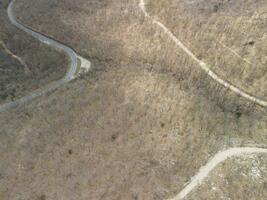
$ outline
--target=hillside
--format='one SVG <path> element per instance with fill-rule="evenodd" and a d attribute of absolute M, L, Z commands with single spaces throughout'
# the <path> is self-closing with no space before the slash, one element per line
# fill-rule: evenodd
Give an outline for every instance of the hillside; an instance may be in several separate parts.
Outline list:
<path fill-rule="evenodd" d="M 35 100 L 25 106 L 0 115 L 0 152 L 1 156 L 0 173 L 0 199 L 52 199 L 135 200 L 139 199 L 152 200 L 160 200 L 175 196 L 206 163 L 219 151 L 232 147 L 255 146 L 265 147 L 267 143 L 267 114 L 266 109 L 238 95 L 212 79 L 183 50 L 178 48 L 166 34 L 145 17 L 139 6 L 139 1 L 119 0 L 89 0 L 21 0 L 16 3 L 16 12 L 19 20 L 31 27 L 71 46 L 81 55 L 93 62 L 94 66 L 89 73 L 50 94 Z M 254 190 L 260 192 L 251 194 L 251 198 L 263 200 L 267 198 L 263 191 L 266 186 L 266 156 L 260 155 L 252 157 L 233 158 L 220 165 L 214 170 L 206 181 L 189 195 L 187 199 L 220 199 L 222 193 L 235 200 L 246 199 L 242 186 L 247 186 L 250 191 Z M 172 26 L 175 35 L 183 31 L 167 20 L 171 18 L 174 22 L 177 15 L 183 11 L 174 1 L 160 0 L 147 3 L 147 10 L 156 18 Z M 265 90 L 253 73 L 254 66 L 248 66 L 248 73 L 254 85 L 249 88 L 242 84 L 244 74 L 237 77 L 226 69 L 221 71 L 214 65 L 214 70 L 228 80 L 258 96 L 265 97 Z M 234 57 L 230 59 L 221 48 L 201 50 L 201 42 L 194 38 L 196 33 L 192 30 L 192 42 L 188 46 L 206 62 L 213 64 L 213 56 L 218 52 L 227 66 L 227 62 L 242 63 Z M 255 62 L 259 63 L 255 71 L 262 70 L 260 63 L 264 65 L 264 53 L 258 50 L 263 47 L 257 42 L 253 48 L 260 52 Z M 245 173 L 253 172 L 255 161 L 257 169 L 262 171 L 261 176 L 256 179 L 252 176 L 243 177 L 237 175 L 241 170 Z M 183 23 L 196 24 L 199 17 L 194 9 L 195 17 Z M 191 1 L 193 7 L 196 2 L 199 8 L 207 4 L 202 1 Z M 226 41 L 238 50 L 239 44 L 236 40 L 230 39 L 237 42 Z M 190 37 L 189 28 L 182 39 L 186 42 Z M 257 1 L 257 10 L 267 4 L 262 1 Z M 252 54 L 248 53 L 246 58 L 251 62 Z M 246 6 L 248 1 L 237 0 Z M 217 38 L 215 29 L 211 36 Z M 242 66 L 235 65 L 234 72 Z M 212 191 L 212 187 L 217 187 L 218 191 Z M 246 50 L 250 52 L 251 44 Z M 266 78 L 261 84 L 266 84 Z M 206 13 L 204 9 L 200 14 Z M 222 180 L 220 175 L 227 180 Z M 184 1 L 178 1 L 183 5 Z"/>

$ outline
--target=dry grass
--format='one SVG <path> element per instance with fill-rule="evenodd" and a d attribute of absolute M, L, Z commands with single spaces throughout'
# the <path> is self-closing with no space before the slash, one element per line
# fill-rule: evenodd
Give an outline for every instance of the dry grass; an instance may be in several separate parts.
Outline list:
<path fill-rule="evenodd" d="M 147 199 L 162 199 L 182 189 L 184 185 L 211 156 L 221 149 L 230 146 L 239 146 L 258 143 L 267 144 L 267 126 L 266 111 L 244 100 L 210 80 L 183 52 L 178 50 L 164 35 L 145 20 L 138 8 L 138 1 L 94 1 L 76 0 L 55 1 L 39 0 L 33 4 L 30 0 L 18 1 L 18 8 L 24 11 L 20 15 L 23 21 L 67 43 L 84 56 L 92 60 L 95 68 L 88 74 L 51 94 L 36 100 L 27 106 L 7 114 L 0 115 L 0 154 L 2 155 L 0 169 L 2 176 L 0 188 L 0 198 L 9 198 L 34 199 L 38 198 L 57 199 Z"/>

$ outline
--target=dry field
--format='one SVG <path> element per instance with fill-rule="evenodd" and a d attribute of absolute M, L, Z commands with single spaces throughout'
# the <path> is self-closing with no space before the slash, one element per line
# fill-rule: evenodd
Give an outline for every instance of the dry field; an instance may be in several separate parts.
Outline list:
<path fill-rule="evenodd" d="M 25 107 L 0 115 L 0 153 L 1 157 L 0 172 L 0 199 L 23 199 L 52 200 L 56 199 L 79 200 L 111 200 L 115 199 L 132 200 L 159 200 L 172 196 L 182 189 L 199 168 L 218 151 L 227 147 L 260 144 L 267 145 L 267 125 L 266 110 L 243 99 L 222 87 L 212 80 L 182 51 L 176 48 L 170 40 L 144 17 L 138 6 L 139 1 L 115 0 L 75 0 L 20 0 L 17 5 L 17 12 L 21 21 L 74 47 L 80 54 L 93 62 L 92 71 L 53 93 L 33 101 Z M 227 167 L 222 169 L 226 176 L 229 171 Z M 235 161 L 230 161 L 230 166 L 236 166 Z M 262 157 L 262 163 L 266 162 L 266 157 Z M 260 191 L 262 185 L 255 185 Z M 243 184 L 241 179 L 235 179 Z M 264 196 L 259 194 L 258 199 Z"/>

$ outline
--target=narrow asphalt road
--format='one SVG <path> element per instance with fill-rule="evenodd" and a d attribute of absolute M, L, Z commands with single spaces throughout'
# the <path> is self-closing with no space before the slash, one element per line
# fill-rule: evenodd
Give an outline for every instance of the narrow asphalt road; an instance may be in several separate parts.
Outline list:
<path fill-rule="evenodd" d="M 37 39 L 41 42 L 55 49 L 63 51 L 70 57 L 71 62 L 67 72 L 63 78 L 57 81 L 50 83 L 43 87 L 36 90 L 21 98 L 4 104 L 0 105 L 0 113 L 16 107 L 20 106 L 33 99 L 34 98 L 38 97 L 54 90 L 73 79 L 77 68 L 77 56 L 75 52 L 70 48 L 62 44 L 47 37 L 28 28 L 22 24 L 17 21 L 13 10 L 15 1 L 17 0 L 12 0 L 9 5 L 8 8 L 8 17 L 11 23 L 15 26 L 33 37 Z"/>

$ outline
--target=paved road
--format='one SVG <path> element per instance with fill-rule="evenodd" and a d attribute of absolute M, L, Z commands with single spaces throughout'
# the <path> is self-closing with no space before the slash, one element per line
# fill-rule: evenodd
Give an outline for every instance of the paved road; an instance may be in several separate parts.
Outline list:
<path fill-rule="evenodd" d="M 235 157 L 243 155 L 261 153 L 267 153 L 267 149 L 262 148 L 244 147 L 242 148 L 231 148 L 227 150 L 217 153 L 205 166 L 201 167 L 199 171 L 195 176 L 191 178 L 191 182 L 180 192 L 179 192 L 177 196 L 169 200 L 179 200 L 183 199 L 194 189 L 201 184 L 201 183 L 215 167 L 226 160 L 231 157 Z"/>
<path fill-rule="evenodd" d="M 0 105 L 0 113 L 8 110 L 15 107 L 20 106 L 33 99 L 34 98 L 38 97 L 54 90 L 73 79 L 77 68 L 77 56 L 75 52 L 70 48 L 41 34 L 34 31 L 21 24 L 17 21 L 13 11 L 14 4 L 17 0 L 12 0 L 8 7 L 8 16 L 11 23 L 15 26 L 33 37 L 37 39 L 41 42 L 46 44 L 55 49 L 63 51 L 70 57 L 71 63 L 65 76 L 61 79 L 55 82 L 53 82 L 43 87 L 38 89 L 23 97 L 14 101 L 13 101 Z"/>
<path fill-rule="evenodd" d="M 145 17 L 151 20 L 153 24 L 155 24 L 164 31 L 164 33 L 168 35 L 176 45 L 188 54 L 192 59 L 198 63 L 202 70 L 203 70 L 214 80 L 226 88 L 227 88 L 233 92 L 247 99 L 248 100 L 253 102 L 261 106 L 266 107 L 267 107 L 267 101 L 258 98 L 244 91 L 233 85 L 227 81 L 219 77 L 216 73 L 212 71 L 208 65 L 204 62 L 200 60 L 194 55 L 192 51 L 187 48 L 167 27 L 163 24 L 157 20 L 152 18 L 146 10 L 146 5 L 145 0 L 140 0 L 139 6 L 143 13 L 144 13 Z"/>

